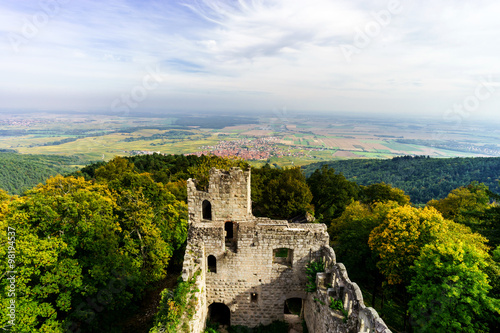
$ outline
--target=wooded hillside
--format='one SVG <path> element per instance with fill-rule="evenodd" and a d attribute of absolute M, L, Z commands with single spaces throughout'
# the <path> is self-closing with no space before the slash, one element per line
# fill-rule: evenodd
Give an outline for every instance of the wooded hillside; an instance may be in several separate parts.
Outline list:
<path fill-rule="evenodd" d="M 500 192 L 498 181 L 500 176 L 500 158 L 431 158 L 423 156 L 404 156 L 386 160 L 376 159 L 362 159 L 342 160 L 310 164 L 303 168 L 307 176 L 311 175 L 315 170 L 326 164 L 338 173 L 342 173 L 348 180 L 353 181 L 360 185 L 367 185 L 384 182 L 405 191 L 411 198 L 413 204 L 424 204 L 433 199 L 441 199 L 447 196 L 450 191 L 456 188 L 467 185 L 474 181 L 485 184 L 494 192 Z"/>
<path fill-rule="evenodd" d="M 15 194 L 19 195 L 38 184 L 43 182 L 51 176 L 59 174 L 65 174 L 74 171 L 77 167 L 74 165 L 81 165 L 86 163 L 78 157 L 70 156 L 48 155 L 31 155 L 6 152 L 0 152 L 0 188 L 11 194 Z"/>

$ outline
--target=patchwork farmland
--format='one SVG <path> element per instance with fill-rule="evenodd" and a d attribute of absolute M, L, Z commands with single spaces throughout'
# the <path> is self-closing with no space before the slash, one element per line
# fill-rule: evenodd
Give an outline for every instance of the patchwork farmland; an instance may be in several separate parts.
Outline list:
<path fill-rule="evenodd" d="M 500 156 L 500 132 L 495 128 L 472 129 L 465 126 L 459 130 L 448 131 L 446 139 L 434 139 L 440 131 L 446 130 L 440 124 L 390 121 L 368 123 L 353 119 L 310 117 L 295 116 L 284 119 L 264 117 L 249 118 L 240 116 L 182 116 L 176 115 L 157 117 L 121 117 L 105 115 L 88 115 L 76 118 L 48 114 L 42 115 L 10 115 L 0 123 L 0 150 L 15 151 L 26 154 L 76 155 L 85 160 L 108 160 L 118 155 L 148 154 L 156 152 L 166 154 L 213 154 L 223 156 L 236 156 L 250 160 L 252 164 L 272 163 L 279 165 L 301 165 L 326 160 L 352 158 L 388 158 L 404 155 L 428 155 L 434 157 L 477 156 Z"/>

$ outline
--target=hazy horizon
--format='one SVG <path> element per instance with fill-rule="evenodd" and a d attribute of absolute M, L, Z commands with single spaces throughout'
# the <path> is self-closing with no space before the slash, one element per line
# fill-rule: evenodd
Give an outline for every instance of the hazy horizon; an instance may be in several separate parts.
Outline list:
<path fill-rule="evenodd" d="M 364 117 L 427 118 L 455 122 L 494 120 L 500 103 L 500 70 L 497 58 L 500 48 L 494 41 L 500 25 L 497 19 L 500 3 L 492 1 L 469 2 L 465 1 L 372 1 L 368 3 L 361 1 L 240 0 L 236 1 L 211 0 L 161 1 L 62 1 L 22 2 L 9 0 L 0 3 L 0 72 L 1 110 L 51 112 L 58 111 L 126 114 L 148 112 L 206 112 L 259 114 L 285 110 L 290 113 L 341 114 Z"/>

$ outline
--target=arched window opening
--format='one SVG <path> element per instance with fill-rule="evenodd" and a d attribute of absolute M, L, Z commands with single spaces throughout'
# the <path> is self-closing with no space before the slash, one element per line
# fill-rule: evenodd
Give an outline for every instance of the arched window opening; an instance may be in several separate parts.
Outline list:
<path fill-rule="evenodd" d="M 202 215 L 204 220 L 212 220 L 212 209 L 211 204 L 208 200 L 204 200 L 202 203 Z"/>
<path fill-rule="evenodd" d="M 230 326 L 230 311 L 228 307 L 224 304 L 222 303 L 213 303 L 209 306 L 208 311 L 208 317 L 210 321 L 214 323 L 218 323 L 220 325 L 225 325 Z"/>
<path fill-rule="evenodd" d="M 214 255 L 209 255 L 207 259 L 207 264 L 209 273 L 210 272 L 217 273 L 217 261 Z"/>
<path fill-rule="evenodd" d="M 293 251 L 292 249 L 284 248 L 278 248 L 273 250 L 273 263 L 274 263 L 291 266 L 293 261 Z"/>

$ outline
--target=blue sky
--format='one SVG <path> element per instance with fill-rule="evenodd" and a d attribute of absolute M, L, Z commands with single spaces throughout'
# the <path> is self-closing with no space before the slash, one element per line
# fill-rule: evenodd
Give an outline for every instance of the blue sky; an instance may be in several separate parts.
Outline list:
<path fill-rule="evenodd" d="M 283 107 L 291 111 L 361 112 L 416 116 L 421 115 L 445 118 L 496 119 L 500 105 L 500 46 L 498 39 L 500 28 L 500 1 L 428 0 L 411 1 L 271 0 L 100 1 L 54 0 L 33 1 L 3 0 L 0 5 L 0 109 L 98 111 L 125 109 L 176 111 L 233 111 L 264 112 Z"/>

